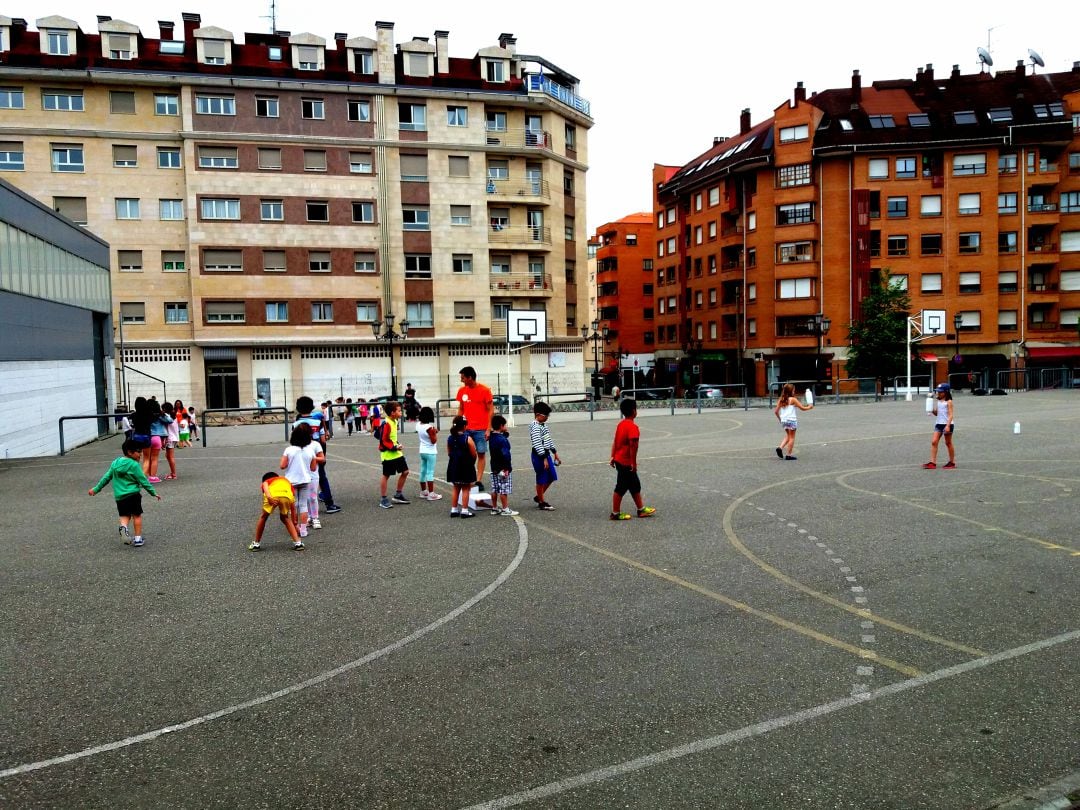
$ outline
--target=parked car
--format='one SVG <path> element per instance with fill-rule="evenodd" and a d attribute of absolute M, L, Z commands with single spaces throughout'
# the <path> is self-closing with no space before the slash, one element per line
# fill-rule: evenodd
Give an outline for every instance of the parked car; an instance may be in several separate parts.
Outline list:
<path fill-rule="evenodd" d="M 528 399 L 520 395 L 513 394 L 513 406 L 515 411 L 521 410 L 526 410 L 531 408 L 531 404 Z M 496 410 L 504 413 L 507 409 L 508 399 L 506 394 L 494 394 L 492 398 Z"/>
<path fill-rule="evenodd" d="M 719 386 L 708 384 L 700 384 L 690 389 L 686 389 L 685 396 L 687 399 L 706 398 L 723 398 L 723 389 Z"/>
<path fill-rule="evenodd" d="M 671 388 L 657 388 L 655 389 L 643 389 L 622 391 L 622 396 L 632 398 L 638 401 L 647 400 L 665 400 L 673 398 L 674 390 Z"/>

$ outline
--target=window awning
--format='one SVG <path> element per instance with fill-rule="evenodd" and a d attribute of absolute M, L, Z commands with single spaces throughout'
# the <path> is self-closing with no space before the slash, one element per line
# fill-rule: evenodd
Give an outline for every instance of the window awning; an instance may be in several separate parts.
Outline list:
<path fill-rule="evenodd" d="M 919 353 L 919 359 L 923 362 L 930 363 L 934 363 L 938 362 L 938 358 L 936 354 L 931 353 L 927 352 Z"/>
<path fill-rule="evenodd" d="M 1055 359 L 1076 358 L 1080 357 L 1080 346 L 1062 346 L 1038 347 L 1027 347 L 1027 353 L 1029 357 L 1039 359 Z"/>

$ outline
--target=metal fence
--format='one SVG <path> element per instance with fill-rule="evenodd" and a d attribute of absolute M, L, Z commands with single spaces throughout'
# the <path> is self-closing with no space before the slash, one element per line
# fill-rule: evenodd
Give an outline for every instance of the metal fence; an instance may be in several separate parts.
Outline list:
<path fill-rule="evenodd" d="M 290 411 L 283 407 L 268 407 L 262 408 L 257 407 L 253 408 L 236 408 L 204 409 L 200 414 L 200 430 L 202 447 L 207 447 L 208 431 L 207 414 L 214 414 L 254 413 L 260 416 L 277 413 L 281 414 L 284 427 L 285 442 L 289 442 L 290 432 Z"/>
<path fill-rule="evenodd" d="M 129 412 L 121 412 L 119 413 L 93 414 L 87 415 L 72 415 L 61 417 L 58 422 L 59 442 L 59 455 L 64 456 L 66 452 L 65 443 L 64 425 L 65 421 L 92 419 L 98 419 L 104 422 L 108 420 L 114 420 L 113 424 L 115 427 L 115 420 L 125 417 L 131 417 L 133 414 Z M 110 431 L 107 425 L 103 429 L 99 428 L 99 436 L 109 435 L 118 431 L 114 429 Z"/>

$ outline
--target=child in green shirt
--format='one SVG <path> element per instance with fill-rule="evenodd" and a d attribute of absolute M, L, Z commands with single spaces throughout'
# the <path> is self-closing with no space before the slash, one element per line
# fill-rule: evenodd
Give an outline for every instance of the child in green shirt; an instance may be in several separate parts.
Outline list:
<path fill-rule="evenodd" d="M 139 460 L 142 450 L 139 443 L 127 439 L 122 446 L 122 456 L 113 461 L 108 470 L 95 487 L 91 488 L 87 493 L 93 497 L 111 481 L 119 515 L 119 533 L 125 543 L 137 547 L 144 545 L 142 534 L 142 511 L 141 489 L 144 489 L 158 500 L 162 499 L 147 479 Z M 130 521 L 134 523 L 134 538 L 129 528 Z"/>

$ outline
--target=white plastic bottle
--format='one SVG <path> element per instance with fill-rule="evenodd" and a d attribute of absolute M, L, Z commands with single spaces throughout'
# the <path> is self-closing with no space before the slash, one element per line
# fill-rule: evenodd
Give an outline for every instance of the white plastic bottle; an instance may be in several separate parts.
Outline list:
<path fill-rule="evenodd" d="M 928 393 L 926 398 L 925 405 L 925 410 L 927 414 L 932 414 L 934 411 L 934 407 L 935 403 L 933 393 Z"/>
<path fill-rule="evenodd" d="M 1014 435 L 1021 435 L 1021 425 L 1020 421 L 1015 421 L 1013 427 L 1013 431 Z"/>

